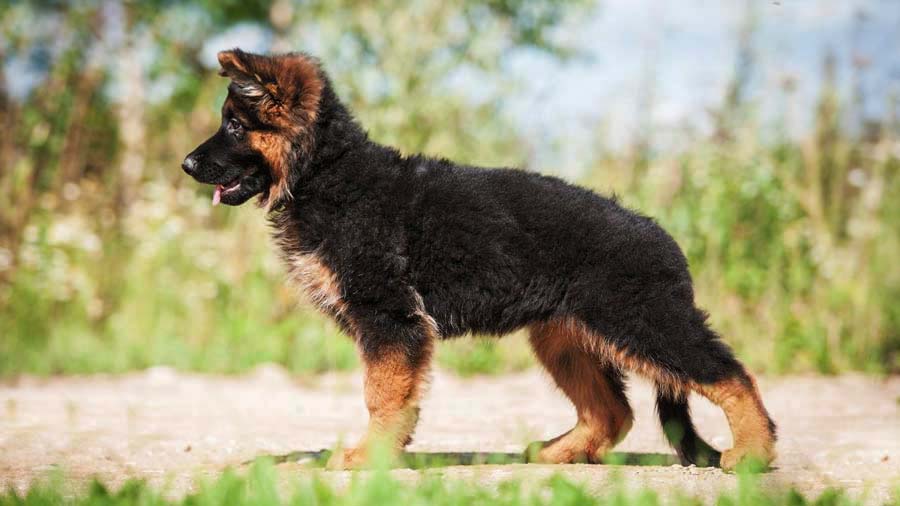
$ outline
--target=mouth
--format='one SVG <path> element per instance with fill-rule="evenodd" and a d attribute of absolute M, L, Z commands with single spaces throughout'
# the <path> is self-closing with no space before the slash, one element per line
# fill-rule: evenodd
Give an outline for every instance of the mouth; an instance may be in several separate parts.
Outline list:
<path fill-rule="evenodd" d="M 236 178 L 229 183 L 216 185 L 212 199 L 212 205 L 215 206 L 221 202 L 222 196 L 233 192 L 239 189 L 241 185 L 243 175 Z"/>

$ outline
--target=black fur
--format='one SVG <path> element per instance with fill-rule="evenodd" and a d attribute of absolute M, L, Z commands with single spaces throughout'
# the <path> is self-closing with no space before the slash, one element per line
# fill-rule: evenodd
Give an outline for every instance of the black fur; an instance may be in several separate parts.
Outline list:
<path fill-rule="evenodd" d="M 325 95 L 316 134 L 318 146 L 307 172 L 292 186 L 293 199 L 271 215 L 278 227 L 299 229 L 297 250 L 316 251 L 340 277 L 344 297 L 355 321 L 372 326 L 362 345 L 368 347 L 419 327 L 414 315 L 416 291 L 422 298 L 426 311 L 436 320 L 442 338 L 472 333 L 505 334 L 534 322 L 567 316 L 577 317 L 619 349 L 657 364 L 679 377 L 711 383 L 741 371 L 730 351 L 705 324 L 706 315 L 694 306 L 691 280 L 684 257 L 674 240 L 652 220 L 620 206 L 617 202 L 553 177 L 512 169 L 483 169 L 418 155 L 406 157 L 369 139 L 331 92 Z"/>
<path fill-rule="evenodd" d="M 676 451 L 682 465 L 718 466 L 721 454 L 702 439 L 696 431 L 690 416 L 690 410 L 687 398 L 670 396 L 662 392 L 657 392 L 656 402 L 657 412 L 660 422 L 667 440 Z"/>
<path fill-rule="evenodd" d="M 222 121 L 216 133 L 199 146 L 185 158 L 182 168 L 199 182 L 210 184 L 225 185 L 237 181 L 241 184 L 235 191 L 225 192 L 222 196 L 222 202 L 231 205 L 241 205 L 255 195 L 265 191 L 270 183 L 270 175 L 265 158 L 259 153 L 249 148 L 245 142 L 246 128 L 260 127 L 251 114 L 240 114 L 234 106 L 235 102 L 230 99 L 222 109 Z M 229 89 L 229 99 L 236 95 L 232 85 Z"/>
<path fill-rule="evenodd" d="M 732 352 L 706 324 L 706 314 L 696 307 L 687 261 L 675 241 L 654 221 L 622 206 L 614 200 L 550 176 L 507 168 L 478 168 L 420 155 L 407 156 L 371 140 L 345 108 L 322 73 L 325 82 L 312 132 L 312 154 L 293 169 L 290 196 L 274 207 L 269 215 L 288 254 L 313 253 L 338 276 L 345 311 L 332 313 L 346 329 L 353 330 L 365 357 L 377 355 L 384 346 L 403 346 L 412 365 L 426 358 L 423 348 L 428 339 L 420 308 L 435 321 L 440 339 L 471 333 L 502 335 L 536 322 L 569 317 L 585 323 L 595 338 L 635 359 L 649 363 L 681 381 L 707 384 L 745 374 Z M 718 455 L 695 432 L 686 402 L 662 394 L 657 401 L 661 423 L 681 425 L 681 437 L 672 443 L 686 463 L 713 461 Z"/>

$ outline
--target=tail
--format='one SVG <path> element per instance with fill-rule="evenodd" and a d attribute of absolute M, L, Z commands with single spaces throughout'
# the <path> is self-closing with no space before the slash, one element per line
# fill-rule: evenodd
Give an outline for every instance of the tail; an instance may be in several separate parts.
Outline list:
<path fill-rule="evenodd" d="M 721 454 L 702 439 L 698 434 L 692 422 L 687 397 L 676 398 L 657 390 L 656 406 L 661 425 L 667 439 L 676 452 L 682 464 L 687 465 L 693 464 L 701 467 L 718 466 Z"/>

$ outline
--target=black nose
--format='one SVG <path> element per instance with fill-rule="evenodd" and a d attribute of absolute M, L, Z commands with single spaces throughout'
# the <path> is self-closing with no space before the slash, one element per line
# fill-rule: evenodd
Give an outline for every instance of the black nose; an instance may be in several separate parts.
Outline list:
<path fill-rule="evenodd" d="M 182 168 L 187 174 L 191 175 L 196 168 L 197 164 L 196 160 L 192 156 L 188 155 L 184 160 L 182 164 Z"/>

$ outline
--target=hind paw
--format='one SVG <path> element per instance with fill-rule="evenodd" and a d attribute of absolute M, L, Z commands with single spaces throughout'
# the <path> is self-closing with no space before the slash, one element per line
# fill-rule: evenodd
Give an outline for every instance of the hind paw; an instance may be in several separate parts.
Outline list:
<path fill-rule="evenodd" d="M 581 463 L 599 463 L 602 459 L 614 446 L 615 442 L 610 438 L 599 435 L 594 431 L 583 425 L 579 425 L 568 432 L 548 441 L 529 443 L 526 453 L 526 460 L 530 462 L 550 464 Z"/>
<path fill-rule="evenodd" d="M 326 469 L 331 470 L 342 470 L 357 469 L 362 467 L 366 464 L 367 456 L 365 449 L 361 448 L 338 449 L 329 459 L 326 465 Z"/>
<path fill-rule="evenodd" d="M 775 457 L 774 451 L 767 448 L 736 447 L 722 452 L 720 463 L 720 467 L 724 470 L 729 471 L 733 471 L 740 467 L 746 467 L 747 470 L 756 471 L 762 471 L 768 468 Z"/>

